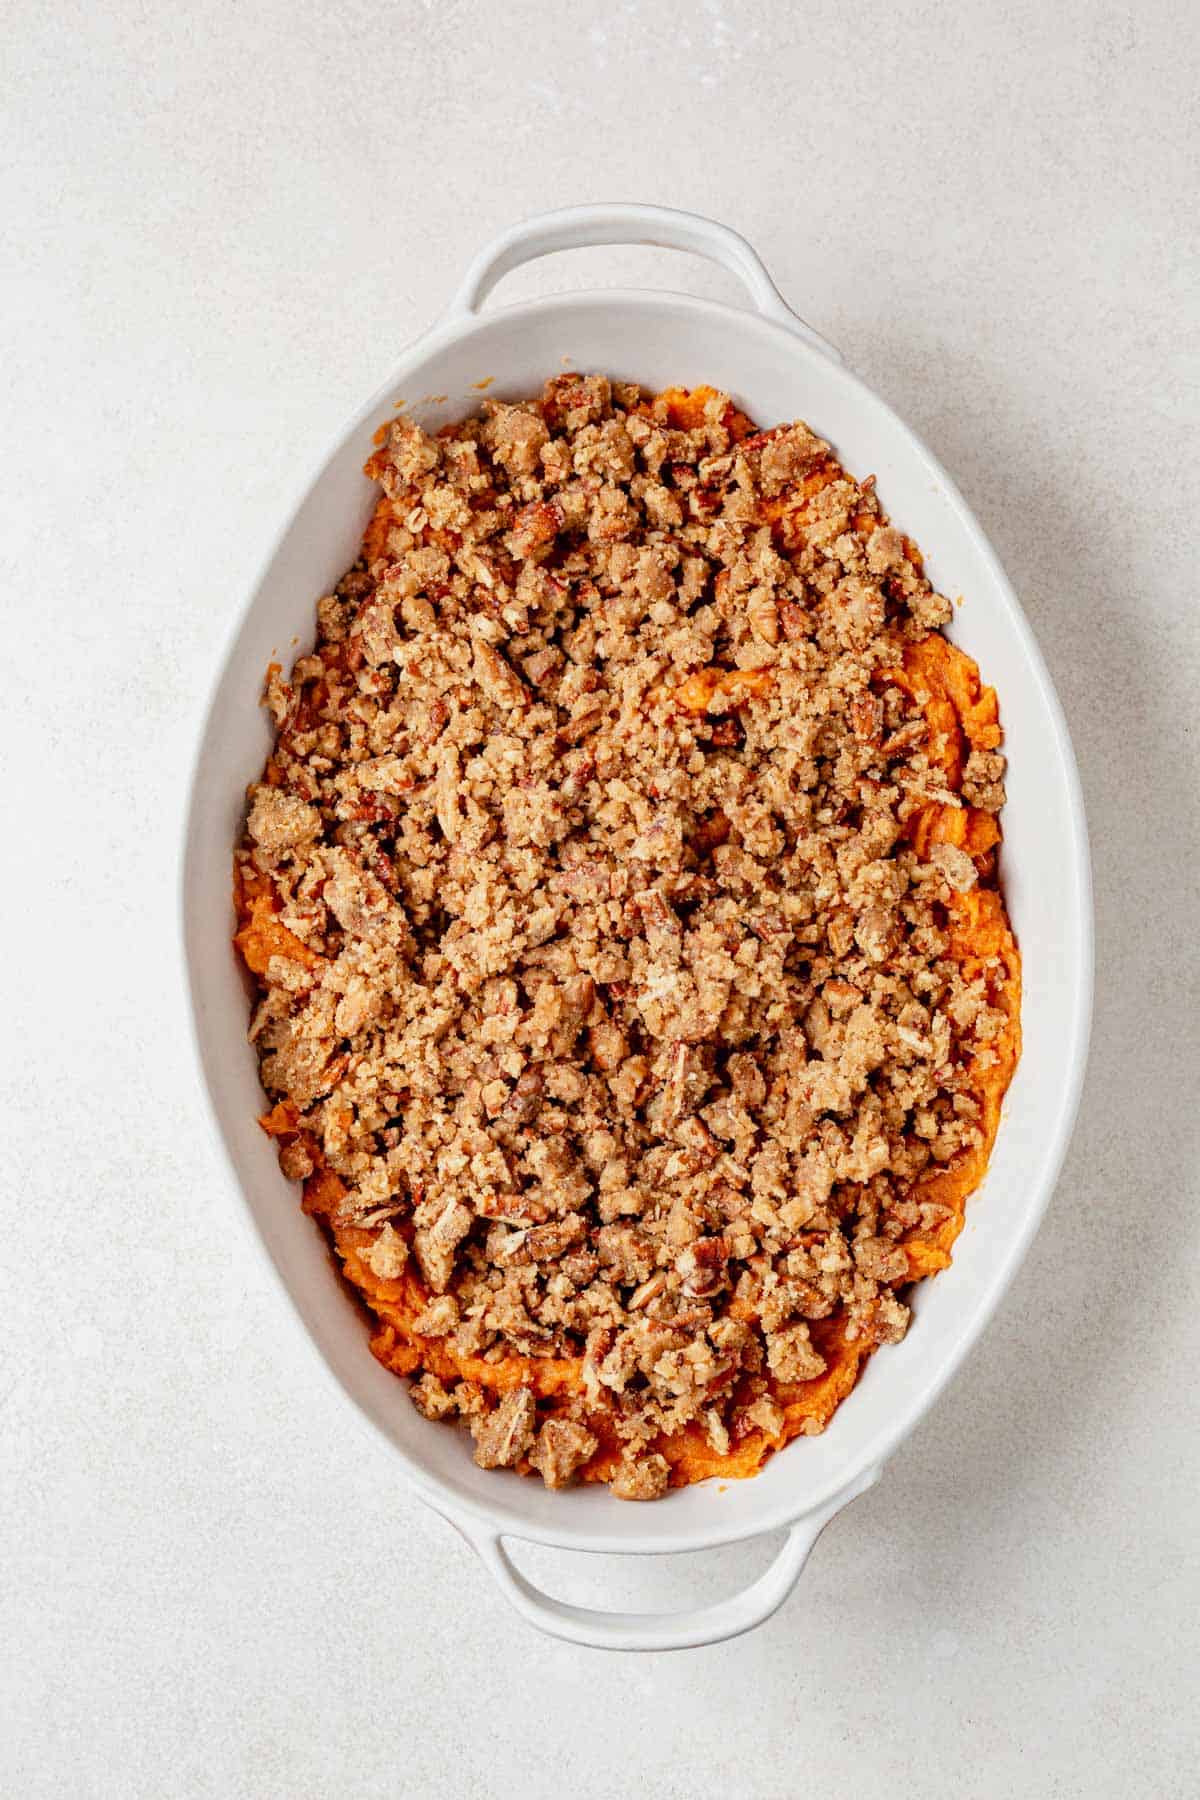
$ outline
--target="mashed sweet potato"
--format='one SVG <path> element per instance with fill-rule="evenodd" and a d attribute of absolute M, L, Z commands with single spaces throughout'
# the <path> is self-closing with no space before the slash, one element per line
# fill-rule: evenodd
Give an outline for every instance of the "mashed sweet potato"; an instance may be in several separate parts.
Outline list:
<path fill-rule="evenodd" d="M 906 1286 L 945 1267 L 989 1158 L 1020 1047 L 1020 961 L 996 879 L 1002 763 L 996 695 L 937 627 L 949 612 L 927 583 L 920 554 L 804 426 L 763 432 L 711 388 L 646 397 L 563 378 L 527 409 L 499 407 L 434 441 L 399 425 L 368 467 L 385 485 L 355 569 L 325 607 L 326 647 L 268 686 L 280 733 L 236 864 L 237 950 L 259 989 L 254 1029 L 274 1104 L 261 1120 L 377 1323 L 370 1349 L 387 1368 L 410 1378 L 429 1417 L 466 1417 L 486 1464 L 538 1469 L 550 1485 L 601 1479 L 631 1499 L 709 1477 L 748 1477 L 791 1438 L 823 1429 L 876 1347 L 904 1333 Z M 466 1133 L 450 1139 L 446 1100 L 406 1098 L 403 1067 L 367 1050 L 394 1015 L 376 968 L 388 932 L 392 982 L 434 981 L 408 1035 L 409 1056 L 439 1056 Z M 450 882 L 471 881 L 505 836 L 521 848 L 513 880 L 529 927 L 491 931 L 510 894 L 476 886 L 449 922 L 424 867 L 446 862 Z M 461 646 L 427 690 L 406 648 L 415 633 L 427 651 L 453 618 Z M 504 743 L 510 786 L 465 777 L 467 746 Z M 443 748 L 457 708 L 484 707 L 492 724 L 464 728 L 462 753 Z M 563 1136 L 597 1094 L 603 1102 L 573 1155 Z M 421 1161 L 418 1129 L 451 1147 Z M 574 932 L 586 956 L 555 951 Z"/>

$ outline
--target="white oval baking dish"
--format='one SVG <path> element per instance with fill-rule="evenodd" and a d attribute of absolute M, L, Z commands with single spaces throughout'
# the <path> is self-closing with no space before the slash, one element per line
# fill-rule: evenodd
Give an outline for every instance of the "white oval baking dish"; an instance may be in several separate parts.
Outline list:
<path fill-rule="evenodd" d="M 671 1649 L 726 1639 L 768 1618 L 790 1591 L 820 1530 L 842 1506 L 874 1482 L 889 1455 L 940 1393 L 990 1319 L 1031 1242 L 1065 1154 L 1083 1077 L 1091 1005 L 1092 919 L 1086 830 L 1076 767 L 1062 713 L 1035 641 L 994 553 L 943 469 L 889 408 L 844 366 L 838 353 L 788 309 L 752 248 L 731 230 L 700 217 L 648 206 L 590 206 L 544 215 L 508 231 L 477 257 L 441 322 L 407 350 L 382 390 L 357 414 L 301 498 L 249 598 L 218 675 L 196 761 L 188 809 L 182 895 L 186 959 L 199 1057 L 221 1137 L 251 1221 L 296 1311 L 344 1393 L 394 1452 L 411 1485 L 475 1547 L 513 1604 L 533 1625 L 574 1642 L 616 1649 Z M 401 401 L 428 427 L 475 409 L 482 380 L 496 396 L 525 397 L 566 365 L 661 386 L 707 382 L 727 391 L 762 425 L 803 417 L 858 476 L 874 471 L 884 508 L 922 545 L 935 586 L 965 600 L 952 632 L 999 691 L 1009 765 L 1002 876 L 1024 963 L 1024 1048 L 984 1188 L 973 1198 L 950 1272 L 916 1289 L 914 1322 L 903 1344 L 879 1352 L 822 1437 L 795 1442 L 750 1481 L 687 1487 L 648 1507 L 619 1502 L 604 1487 L 552 1493 L 536 1481 L 475 1468 L 467 1434 L 430 1425 L 415 1412 L 405 1386 L 370 1357 L 362 1311 L 334 1275 L 327 1248 L 255 1121 L 263 1106 L 255 1057 L 246 1040 L 247 995 L 231 949 L 230 855 L 243 818 L 245 790 L 261 769 L 271 737 L 258 699 L 267 662 L 312 639 L 314 604 L 354 559 L 375 491 L 361 471 L 375 432 Z M 669 1553 L 717 1546 L 785 1527 L 788 1538 L 768 1572 L 734 1598 L 676 1615 L 609 1614 L 568 1605 L 539 1592 L 510 1562 L 505 1538 L 594 1552 Z M 755 312 L 659 291 L 594 291 L 480 312 L 494 283 L 522 262 L 557 250 L 609 243 L 647 243 L 691 251 L 723 265 L 745 283 Z"/>

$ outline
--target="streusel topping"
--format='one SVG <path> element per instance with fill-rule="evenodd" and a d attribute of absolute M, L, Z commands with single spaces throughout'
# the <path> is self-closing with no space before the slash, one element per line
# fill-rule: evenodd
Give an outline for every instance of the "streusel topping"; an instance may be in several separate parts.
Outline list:
<path fill-rule="evenodd" d="M 962 1176 L 979 1181 L 1016 1051 L 1016 958 L 995 885 L 996 812 L 1005 798 L 994 697 L 939 632 L 953 610 L 925 579 L 919 554 L 803 423 L 757 433 L 724 395 L 706 389 L 650 397 L 598 375 L 564 375 L 530 403 L 495 403 L 433 437 L 398 418 L 367 467 L 384 492 L 359 561 L 318 608 L 317 647 L 267 684 L 277 735 L 238 857 L 240 947 L 259 988 L 252 1028 L 282 1155 L 383 1323 L 376 1353 L 415 1379 L 413 1399 L 429 1418 L 467 1418 L 482 1466 L 535 1470 L 552 1487 L 599 1476 L 625 1498 L 653 1498 L 667 1487 L 822 1426 L 869 1350 L 905 1335 L 909 1281 L 944 1260 L 961 1218 Z"/>

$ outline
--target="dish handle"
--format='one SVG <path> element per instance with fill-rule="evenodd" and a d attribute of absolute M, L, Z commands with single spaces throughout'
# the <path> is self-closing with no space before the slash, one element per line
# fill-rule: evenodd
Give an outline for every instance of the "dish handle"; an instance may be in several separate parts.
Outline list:
<path fill-rule="evenodd" d="M 757 310 L 839 363 L 843 360 L 840 352 L 787 306 L 758 254 L 744 238 L 728 226 L 698 214 L 663 207 L 635 204 L 600 204 L 569 208 L 538 214 L 505 230 L 477 254 L 451 302 L 448 316 L 476 314 L 497 282 L 522 264 L 558 251 L 612 244 L 642 244 L 690 252 L 722 266 L 745 285 Z"/>
<path fill-rule="evenodd" d="M 674 1613 L 625 1613 L 582 1607 L 541 1592 L 514 1564 L 505 1546 L 505 1535 L 484 1522 L 438 1509 L 476 1551 L 507 1599 L 525 1621 L 550 1636 L 590 1648 L 620 1651 L 668 1651 L 714 1644 L 740 1635 L 769 1620 L 791 1593 L 822 1530 L 841 1509 L 875 1484 L 881 1471 L 876 1467 L 868 1470 L 823 1507 L 790 1525 L 785 1542 L 768 1568 L 745 1589 L 711 1604 Z"/>

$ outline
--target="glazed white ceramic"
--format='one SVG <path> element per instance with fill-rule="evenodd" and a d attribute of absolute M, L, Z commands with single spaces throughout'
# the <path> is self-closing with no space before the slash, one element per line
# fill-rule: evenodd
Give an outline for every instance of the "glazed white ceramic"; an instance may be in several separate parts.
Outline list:
<path fill-rule="evenodd" d="M 549 213 L 510 230 L 477 257 L 443 319 L 407 350 L 381 391 L 359 412 L 304 492 L 248 601 L 219 672 L 197 758 L 188 810 L 182 894 L 186 958 L 200 1063 L 236 1185 L 282 1285 L 342 1391 L 395 1453 L 399 1472 L 472 1543 L 515 1607 L 535 1626 L 575 1642 L 616 1649 L 675 1649 L 730 1637 L 768 1618 L 791 1590 L 824 1523 L 875 1480 L 888 1456 L 940 1393 L 992 1316 L 1033 1238 L 1065 1154 L 1082 1082 L 1091 1005 L 1092 920 L 1086 829 L 1075 763 L 1058 701 L 1032 634 L 996 557 L 944 470 L 899 419 L 783 301 L 754 250 L 730 229 L 703 218 L 652 207 L 613 205 Z M 857 476 L 874 473 L 886 511 L 922 545 L 934 585 L 963 601 L 951 631 L 999 691 L 1009 759 L 1002 875 L 1024 963 L 1023 1051 L 986 1181 L 971 1203 L 951 1271 L 916 1289 L 913 1324 L 903 1344 L 879 1352 L 822 1437 L 793 1443 L 751 1481 L 693 1485 L 647 1507 L 622 1503 L 597 1486 L 553 1494 L 536 1481 L 475 1468 L 467 1434 L 429 1424 L 414 1411 L 405 1386 L 370 1357 L 363 1314 L 335 1273 L 320 1230 L 304 1216 L 256 1119 L 263 1107 L 254 1055 L 246 1040 L 247 994 L 231 949 L 230 853 L 241 829 L 246 785 L 258 775 L 271 739 L 258 699 L 266 665 L 312 640 L 314 604 L 354 559 L 375 491 L 360 471 L 376 430 L 400 403 L 430 428 L 477 408 L 484 380 L 490 395 L 525 397 L 566 365 L 658 386 L 706 382 L 728 391 L 762 425 L 804 417 Z M 676 1615 L 609 1614 L 568 1605 L 540 1593 L 509 1561 L 506 1538 L 595 1552 L 667 1553 L 713 1547 L 784 1527 L 789 1535 L 769 1571 L 736 1597 Z M 494 283 L 523 261 L 562 249 L 607 243 L 648 243 L 693 251 L 725 266 L 747 286 L 754 312 L 659 291 L 595 291 L 480 311 Z"/>

